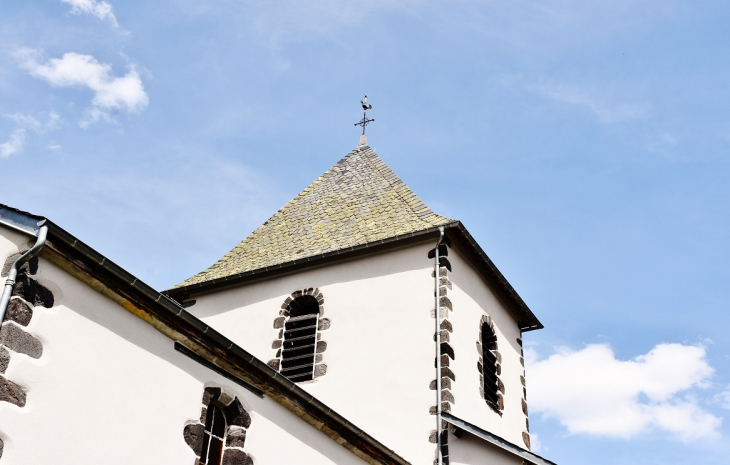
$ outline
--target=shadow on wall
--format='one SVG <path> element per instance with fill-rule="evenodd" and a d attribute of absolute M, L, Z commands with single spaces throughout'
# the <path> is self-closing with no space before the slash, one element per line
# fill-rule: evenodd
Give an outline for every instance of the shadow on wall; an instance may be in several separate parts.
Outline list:
<path fill-rule="evenodd" d="M 433 261 L 427 258 L 428 247 L 433 248 L 436 239 L 421 242 L 401 249 L 389 249 L 370 256 L 299 271 L 272 277 L 266 280 L 243 284 L 238 287 L 220 291 L 215 301 L 215 307 L 199 304 L 189 309 L 196 317 L 204 319 L 264 301 L 279 298 L 290 293 L 292 289 L 299 289 L 305 284 L 321 288 L 331 285 L 382 277 L 406 272 L 433 268 Z M 302 283 L 302 275 L 306 275 L 306 283 Z M 282 293 L 282 288 L 288 289 Z"/>
<path fill-rule="evenodd" d="M 71 292 L 75 289 L 67 289 L 63 297 L 55 305 L 65 307 L 62 311 L 75 313 L 81 317 L 105 328 L 117 336 L 168 363 L 199 382 L 202 392 L 205 386 L 228 387 L 229 391 L 238 393 L 238 398 L 244 402 L 244 407 L 252 416 L 259 415 L 275 425 L 287 437 L 295 437 L 303 444 L 316 444 L 320 441 L 330 442 L 332 447 L 319 447 L 318 452 L 333 463 L 345 463 L 352 454 L 271 398 L 262 399 L 237 387 L 233 387 L 229 381 L 216 373 L 192 360 L 174 349 L 174 341 L 158 331 L 154 327 L 117 304 L 96 294 L 93 304 L 84 299 L 85 292 Z M 46 279 L 61 282 L 56 275 L 61 273 L 65 275 L 65 279 L 72 279 L 77 286 L 87 286 L 56 267 L 47 267 Z M 184 448 L 188 447 L 183 436 L 183 426 L 189 419 L 189 411 L 180 411 L 179 447 Z M 252 426 L 247 432 L 247 449 L 251 446 L 250 440 L 257 437 L 256 421 L 252 419 Z M 191 406 L 200 405 L 200 396 L 190 399 Z M 264 435 L 258 439 L 270 445 L 271 440 Z M 150 374 L 150 379 L 142 381 L 154 386 L 154 380 Z M 159 401 L 164 403 L 165 395 L 156 396 Z M 255 460 L 255 448 L 250 451 Z M 96 305 L 101 301 L 105 301 L 105 305 Z M 269 425 L 268 433 L 273 432 Z M 87 288 L 91 292 L 95 292 L 91 288 Z"/>
<path fill-rule="evenodd" d="M 508 306 L 491 290 L 488 283 L 481 278 L 477 279 L 465 279 L 464 270 L 469 270 L 473 272 L 475 276 L 479 276 L 478 272 L 465 260 L 461 256 L 461 252 L 458 254 L 453 254 L 452 261 L 455 262 L 454 267 L 454 271 L 451 278 L 454 285 L 476 303 L 479 304 L 492 299 L 504 307 Z M 509 317 L 509 312 L 487 312 L 482 308 L 483 313 L 488 315 L 496 328 L 506 328 L 515 324 Z M 516 338 L 505 337 L 499 340 L 500 345 L 506 342 L 510 345 L 513 351 L 519 353 L 522 349 Z M 475 331 L 480 328 L 475 322 Z"/>

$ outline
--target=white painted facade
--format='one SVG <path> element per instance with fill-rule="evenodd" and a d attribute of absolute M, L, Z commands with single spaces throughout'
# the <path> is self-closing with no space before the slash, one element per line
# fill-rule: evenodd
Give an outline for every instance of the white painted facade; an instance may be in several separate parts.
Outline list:
<path fill-rule="evenodd" d="M 179 465 L 195 463 L 195 455 L 182 436 L 186 424 L 200 417 L 203 391 L 206 386 L 217 386 L 237 396 L 251 416 L 244 449 L 258 464 L 348 464 L 363 463 L 359 458 L 270 398 L 262 399 L 174 350 L 173 341 L 133 314 L 41 257 L 36 279 L 54 293 L 55 303 L 51 309 L 35 307 L 31 322 L 24 329 L 43 343 L 43 355 L 36 360 L 24 354 L 12 353 L 4 376 L 27 390 L 27 403 L 22 407 L 0 401 L 0 437 L 5 444 L 1 460 L 2 465 L 89 464 L 126 465 L 130 463 Z M 27 244 L 28 238 L 0 226 L 0 256 L 2 260 Z"/>
<path fill-rule="evenodd" d="M 299 385 L 412 463 L 432 463 L 436 447 L 428 440 L 437 423 L 429 408 L 436 404 L 436 393 L 428 387 L 435 375 L 433 260 L 426 256 L 436 243 L 432 240 L 381 253 L 279 276 L 207 294 L 190 296 L 197 301 L 189 311 L 264 362 L 276 357 L 276 349 L 271 347 L 280 332 L 273 325 L 286 298 L 298 290 L 317 287 L 324 297 L 324 317 L 331 320 L 330 328 L 320 333 L 327 346 L 322 359 L 328 366 L 326 375 Z M 526 425 L 521 405 L 523 367 L 520 361 L 519 329 L 515 320 L 495 296 L 475 269 L 453 248 L 448 255 L 454 270 L 449 275 L 453 289 L 447 292 L 454 306 L 448 315 L 454 329 L 449 341 L 456 354 L 450 366 L 457 377 L 451 388 L 455 399 L 452 414 L 521 446 Z M 478 353 L 476 347 L 483 314 L 489 315 L 495 324 L 502 361 L 501 379 L 505 385 L 503 417 L 496 413 L 486 404 L 479 391 Z"/>
<path fill-rule="evenodd" d="M 42 257 L 35 279 L 54 293 L 53 308 L 35 307 L 31 322 L 22 329 L 43 342 L 43 355 L 36 359 L 14 352 L 3 376 L 27 390 L 27 403 L 22 407 L 0 401 L 0 438 L 5 443 L 0 464 L 91 463 L 120 464 L 124 463 L 195 464 L 195 454 L 182 437 L 185 426 L 199 419 L 204 388 L 217 386 L 239 399 L 252 419 L 243 449 L 258 465 L 286 463 L 317 464 L 363 463 L 361 459 L 269 397 L 262 399 L 173 349 L 173 340 L 117 303 Z M 428 440 L 437 423 L 428 409 L 435 405 L 436 392 L 428 386 L 435 377 L 433 260 L 427 256 L 436 241 L 430 240 L 255 281 L 224 290 L 190 296 L 197 301 L 188 311 L 264 362 L 276 357 L 279 329 L 273 327 L 285 300 L 295 291 L 316 287 L 324 298 L 323 316 L 331 326 L 320 334 L 327 347 L 322 356 L 328 370 L 325 375 L 298 385 L 414 465 L 433 463 L 436 446 Z M 441 310 L 453 327 L 449 342 L 456 356 L 449 364 L 457 379 L 451 383 L 451 414 L 521 447 L 526 426 L 522 405 L 521 334 L 516 321 L 457 246 L 449 250 L 452 311 Z M 487 314 L 494 323 L 501 359 L 501 379 L 505 386 L 503 415 L 490 408 L 480 394 L 477 344 L 482 316 Z M 522 464 L 522 460 L 466 432 L 459 437 L 449 434 L 450 464 Z M 29 247 L 34 240 L 0 225 L 0 260 Z"/>
<path fill-rule="evenodd" d="M 477 464 L 502 465 L 524 465 L 522 459 L 479 438 L 468 433 L 463 433 L 458 437 L 452 434 L 449 435 L 449 450 L 450 464 L 455 465 L 473 465 Z M 485 461 L 485 457 L 488 457 L 488 461 Z"/>
<path fill-rule="evenodd" d="M 524 367 L 521 361 L 521 347 L 517 341 L 522 335 L 515 319 L 505 308 L 475 269 L 466 261 L 458 249 L 453 248 L 449 256 L 453 271 L 450 275 L 453 287 L 449 293 L 454 309 L 450 317 L 454 330 L 451 340 L 456 356 L 452 364 L 457 377 L 452 391 L 456 400 L 451 412 L 457 417 L 492 433 L 514 444 L 524 447 L 522 433 L 526 431 L 526 417 L 522 410 L 523 387 L 520 377 L 524 375 Z M 498 350 L 502 358 L 500 379 L 505 386 L 503 415 L 501 417 L 486 404 L 479 394 L 479 373 L 477 367 L 479 355 L 476 345 L 480 329 L 480 319 L 485 313 L 492 319 L 497 337 Z"/>
<path fill-rule="evenodd" d="M 412 463 L 431 463 L 436 447 L 428 442 L 429 432 L 435 428 L 435 417 L 429 414 L 429 407 L 435 405 L 435 391 L 429 390 L 429 382 L 435 378 L 434 360 L 435 348 L 433 340 L 434 322 L 430 315 L 434 305 L 434 282 L 431 276 L 433 261 L 427 258 L 428 246 L 425 244 L 304 271 L 202 296 L 193 296 L 197 303 L 187 310 L 264 362 L 276 357 L 271 343 L 278 338 L 279 329 L 272 327 L 283 303 L 294 291 L 317 287 L 324 297 L 324 318 L 330 319 L 331 327 L 320 334 L 328 346 L 322 357 L 328 368 L 326 375 L 300 385 L 320 400 Z"/>

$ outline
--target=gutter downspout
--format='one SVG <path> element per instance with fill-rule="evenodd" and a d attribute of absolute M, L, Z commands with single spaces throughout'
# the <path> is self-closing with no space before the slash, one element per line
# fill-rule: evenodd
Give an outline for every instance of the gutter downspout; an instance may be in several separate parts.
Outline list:
<path fill-rule="evenodd" d="M 46 220 L 42 220 L 39 224 L 41 227 L 38 233 L 37 239 L 32 248 L 18 258 L 12 265 L 8 274 L 2 296 L 0 299 L 0 324 L 2 324 L 12 293 L 19 269 L 29 260 L 36 255 L 45 244 L 47 238 L 48 228 L 45 224 Z"/>
<path fill-rule="evenodd" d="M 444 237 L 444 226 L 439 226 L 439 239 L 436 245 L 434 260 L 435 311 L 434 317 L 435 321 L 436 360 L 436 410 L 437 426 L 436 430 L 437 448 L 437 461 L 438 465 L 443 465 L 442 448 L 442 440 L 441 435 L 442 431 L 442 416 L 441 405 L 442 401 L 441 390 L 441 357 L 440 314 L 440 297 L 439 292 L 440 276 L 439 249 Z"/>

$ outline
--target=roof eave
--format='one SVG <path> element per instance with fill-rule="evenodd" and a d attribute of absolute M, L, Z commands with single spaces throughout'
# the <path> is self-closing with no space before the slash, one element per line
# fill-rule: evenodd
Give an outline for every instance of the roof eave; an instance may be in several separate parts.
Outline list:
<path fill-rule="evenodd" d="M 492 285 L 491 287 L 508 307 L 516 319 L 520 328 L 523 332 L 541 329 L 545 328 L 521 297 L 496 266 L 460 221 L 457 221 L 447 226 L 452 230 L 457 232 L 457 236 L 473 257 L 476 258 L 476 266 L 485 280 Z"/>
<path fill-rule="evenodd" d="M 379 240 L 283 263 L 231 275 L 185 286 L 176 287 L 163 291 L 167 294 L 182 300 L 190 296 L 232 288 L 255 279 L 261 279 L 264 275 L 269 276 L 292 272 L 305 267 L 318 266 L 334 261 L 349 259 L 354 253 L 361 253 L 369 249 L 375 250 L 385 246 L 391 246 L 398 242 L 423 238 L 438 231 L 440 226 L 434 226 L 423 230 Z M 544 327 L 527 305 L 467 230 L 461 222 L 457 220 L 443 226 L 445 230 L 453 232 L 467 252 L 474 258 L 473 262 L 482 276 L 490 285 L 516 319 L 521 330 L 525 332 L 540 329 Z"/>
<path fill-rule="evenodd" d="M 251 277 L 269 273 L 275 274 L 289 272 L 302 267 L 320 265 L 329 261 L 348 258 L 351 254 L 382 246 L 391 245 L 397 242 L 426 236 L 438 230 L 439 225 L 414 232 L 398 235 L 388 238 L 365 243 L 332 251 L 282 263 L 247 271 L 188 285 L 171 288 L 164 291 L 170 295 L 185 295 L 205 293 L 232 287 L 247 281 Z"/>
<path fill-rule="evenodd" d="M 0 204 L 0 223 L 10 228 L 30 235 L 37 236 L 40 228 L 39 225 L 45 218 L 34 215 L 6 205 Z"/>

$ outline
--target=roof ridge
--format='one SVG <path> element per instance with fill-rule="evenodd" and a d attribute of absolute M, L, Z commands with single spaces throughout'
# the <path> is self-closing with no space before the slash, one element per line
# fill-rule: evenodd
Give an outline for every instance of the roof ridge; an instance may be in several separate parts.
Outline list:
<path fill-rule="evenodd" d="M 312 191 L 316 185 L 320 183 L 323 179 L 325 177 L 344 161 L 358 151 L 358 148 L 355 148 L 333 165 L 317 178 L 298 194 L 278 210 L 269 217 L 265 222 L 254 230 L 254 232 L 261 227 L 265 225 L 275 216 L 282 211 L 288 206 L 296 201 L 298 198 L 303 197 L 308 193 Z M 236 249 L 234 248 L 231 252 Z"/>
<path fill-rule="evenodd" d="M 405 183 L 369 146 L 364 146 L 368 148 L 371 155 L 369 160 L 383 177 L 394 189 L 396 193 L 413 212 L 417 216 L 422 220 L 430 224 L 430 226 L 438 226 L 425 218 L 436 216 L 443 218 L 432 211 Z M 400 192 L 404 188 L 408 191 L 409 198 L 404 197 Z M 391 182 L 396 179 L 398 182 Z M 371 159 L 375 159 L 374 163 Z"/>

